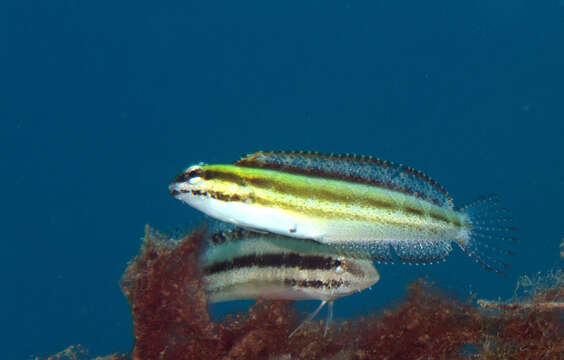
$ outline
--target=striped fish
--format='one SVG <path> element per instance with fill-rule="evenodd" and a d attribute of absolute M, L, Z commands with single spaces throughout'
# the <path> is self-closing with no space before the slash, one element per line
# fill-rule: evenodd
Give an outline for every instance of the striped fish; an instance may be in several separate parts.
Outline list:
<path fill-rule="evenodd" d="M 192 166 L 179 174 L 168 187 L 172 195 L 212 217 L 244 227 L 258 229 L 291 237 L 310 239 L 342 249 L 347 253 L 385 261 L 399 260 L 414 263 L 429 263 L 444 259 L 452 250 L 452 242 L 486 268 L 500 273 L 506 265 L 496 260 L 495 253 L 510 254 L 494 245 L 500 240 L 513 240 L 509 219 L 495 196 L 482 199 L 456 210 L 451 198 L 442 186 L 424 174 L 411 168 L 369 157 L 350 155 L 326 155 L 317 153 L 275 152 L 260 151 L 243 157 L 233 164 L 208 165 L 202 164 Z"/>
<path fill-rule="evenodd" d="M 257 298 L 299 300 L 317 299 L 322 301 L 319 306 L 302 324 L 310 320 L 328 303 L 329 308 L 325 331 L 332 317 L 333 301 L 371 286 L 379 281 L 379 274 L 371 260 L 344 257 L 333 253 L 331 247 L 314 241 L 284 237 L 268 233 L 260 233 L 237 228 L 228 231 L 218 232 L 210 236 L 210 245 L 202 255 L 201 264 L 208 291 L 210 302 L 217 302 Z"/>

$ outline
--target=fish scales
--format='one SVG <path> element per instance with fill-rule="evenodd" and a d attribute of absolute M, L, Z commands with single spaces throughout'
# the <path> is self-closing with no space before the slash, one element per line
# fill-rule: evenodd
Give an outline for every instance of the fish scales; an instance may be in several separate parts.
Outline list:
<path fill-rule="evenodd" d="M 499 223 L 498 203 L 490 198 L 456 211 L 448 193 L 435 181 L 413 169 L 368 157 L 348 155 L 326 155 L 315 153 L 290 153 L 259 152 L 249 155 L 232 164 L 196 165 L 190 167 L 175 178 L 169 188 L 172 195 L 211 216 L 237 225 L 301 239 L 310 239 L 329 245 L 345 254 L 387 261 L 397 258 L 402 261 L 418 263 L 434 262 L 445 258 L 452 250 L 451 242 L 455 242 L 469 255 L 488 269 L 498 272 L 499 268 L 480 244 L 483 238 L 490 236 L 496 239 L 506 238 L 510 227 L 503 225 L 500 231 L 493 232 L 490 225 Z"/>

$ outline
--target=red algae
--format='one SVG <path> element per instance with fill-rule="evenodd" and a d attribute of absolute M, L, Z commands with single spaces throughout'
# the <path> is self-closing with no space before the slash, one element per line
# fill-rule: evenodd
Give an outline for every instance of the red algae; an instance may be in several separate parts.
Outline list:
<path fill-rule="evenodd" d="M 55 354 L 49 356 L 43 357 L 35 357 L 34 360 L 85 360 L 89 359 L 98 360 L 125 360 L 129 359 L 127 354 L 120 353 L 116 353 L 104 356 L 93 358 L 90 356 L 88 351 L 82 345 L 78 344 L 69 346 L 65 349 Z"/>
<path fill-rule="evenodd" d="M 257 301 L 248 312 L 226 317 L 222 322 L 213 322 L 210 318 L 204 283 L 198 265 L 198 260 L 203 244 L 204 229 L 197 230 L 178 240 L 173 240 L 147 227 L 141 252 L 130 263 L 121 281 L 122 288 L 131 305 L 135 342 L 132 359 L 397 359 L 564 359 L 562 309 L 540 311 L 535 307 L 515 308 L 493 307 L 486 309 L 475 308 L 469 301 L 460 301 L 441 292 L 432 285 L 420 280 L 410 285 L 404 300 L 388 310 L 380 311 L 375 315 L 331 325 L 327 336 L 323 336 L 323 321 L 308 323 L 289 340 L 288 336 L 301 320 L 289 301 Z M 562 294 L 562 282 L 556 282 L 526 299 L 520 299 L 519 303 L 539 304 Z"/>
<path fill-rule="evenodd" d="M 521 295 L 517 295 L 508 302 L 501 302 L 478 300 L 478 303 L 482 308 L 495 311 L 484 316 L 483 322 L 496 329 L 495 336 L 491 338 L 494 343 L 495 355 L 488 357 L 493 359 L 504 358 L 543 359 L 564 359 L 564 326 L 563 322 L 564 306 L 564 271 L 561 270 L 531 278 L 524 276 L 520 279 L 516 293 L 520 290 Z"/>
<path fill-rule="evenodd" d="M 147 227 L 141 252 L 129 265 L 121 281 L 122 290 L 129 300 L 133 317 L 135 342 L 132 359 L 213 359 L 227 356 L 233 359 L 262 358 L 266 355 L 280 351 L 286 337 L 296 318 L 287 302 L 280 301 L 268 302 L 258 301 L 250 310 L 248 314 L 230 317 L 220 324 L 212 322 L 208 313 L 205 287 L 198 266 L 198 261 L 204 230 L 196 231 L 176 242 L 170 241 L 163 235 Z"/>
<path fill-rule="evenodd" d="M 209 318 L 204 287 L 197 265 L 202 232 L 197 230 L 177 243 L 168 241 L 167 237 L 146 227 L 144 242 L 140 253 L 129 265 L 121 280 L 122 290 L 130 302 L 134 325 L 135 346 L 132 355 L 133 359 L 180 359 L 190 352 L 192 358 L 203 358 L 210 346 L 205 343 L 212 343 L 215 339 L 213 324 Z"/>

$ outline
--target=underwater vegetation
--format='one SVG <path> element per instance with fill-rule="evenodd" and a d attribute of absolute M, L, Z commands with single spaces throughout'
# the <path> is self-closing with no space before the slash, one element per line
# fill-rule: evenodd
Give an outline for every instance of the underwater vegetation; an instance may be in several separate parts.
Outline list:
<path fill-rule="evenodd" d="M 258 300 L 248 312 L 229 316 L 217 323 L 210 319 L 206 289 L 198 263 L 204 241 L 204 229 L 200 229 L 176 240 L 147 226 L 143 244 L 139 254 L 130 262 L 121 280 L 121 287 L 131 306 L 135 342 L 131 357 L 136 359 L 398 359 L 564 359 L 564 332 L 563 307 L 558 305 L 564 303 L 564 272 L 558 271 L 542 279 L 529 279 L 521 284 L 522 294 L 506 303 L 479 300 L 480 307 L 473 306 L 471 300 L 462 301 L 442 292 L 430 283 L 420 280 L 409 285 L 403 300 L 385 310 L 379 310 L 376 314 L 339 323 L 333 321 L 324 337 L 324 322 L 316 321 L 307 323 L 289 340 L 288 335 L 296 328 L 302 317 L 291 305 L 291 301 L 272 301 Z"/>
<path fill-rule="evenodd" d="M 34 357 L 34 360 L 87 360 L 91 359 L 96 360 L 125 360 L 129 359 L 128 355 L 126 354 L 115 353 L 107 356 L 91 358 L 87 349 L 80 345 L 71 345 L 65 349 L 55 354 L 49 356 L 43 357 Z"/>

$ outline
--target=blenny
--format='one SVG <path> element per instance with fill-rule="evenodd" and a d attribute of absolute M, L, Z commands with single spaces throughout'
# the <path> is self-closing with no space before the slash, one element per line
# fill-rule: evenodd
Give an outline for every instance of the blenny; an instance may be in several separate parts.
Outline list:
<path fill-rule="evenodd" d="M 332 317 L 333 301 L 371 286 L 379 281 L 379 274 L 371 260 L 352 258 L 334 254 L 332 247 L 311 240 L 297 239 L 266 233 L 259 233 L 239 228 L 235 228 L 227 231 L 219 231 L 209 236 L 209 246 L 201 256 L 201 265 L 210 301 L 215 302 L 257 298 L 299 300 L 317 299 L 322 301 L 318 308 L 306 318 L 302 324 L 313 319 L 326 303 L 329 307 L 325 331 Z M 300 329 L 301 325 L 289 335 L 291 336 Z"/>
<path fill-rule="evenodd" d="M 346 254 L 384 261 L 399 260 L 412 263 L 428 263 L 444 259 L 451 251 L 453 241 L 466 253 L 487 269 L 500 273 L 507 266 L 496 259 L 495 254 L 511 254 L 497 246 L 497 241 L 514 240 L 511 219 L 500 205 L 497 196 L 489 196 L 455 210 L 451 197 L 441 185 L 421 172 L 405 166 L 365 156 L 293 152 L 266 152 L 260 151 L 245 156 L 233 164 L 200 164 L 191 166 L 174 178 L 168 189 L 172 195 L 212 217 L 244 227 L 266 231 L 294 238 L 309 239 L 332 246 Z"/>

